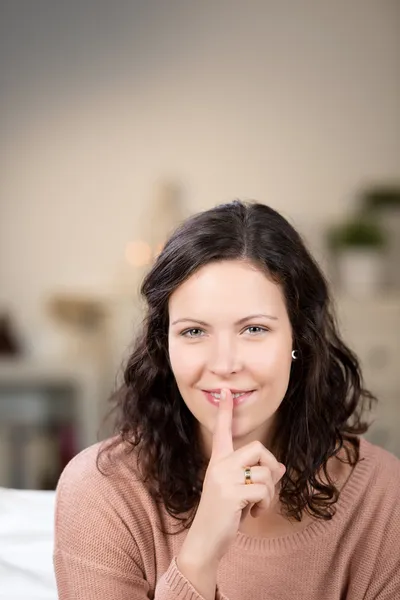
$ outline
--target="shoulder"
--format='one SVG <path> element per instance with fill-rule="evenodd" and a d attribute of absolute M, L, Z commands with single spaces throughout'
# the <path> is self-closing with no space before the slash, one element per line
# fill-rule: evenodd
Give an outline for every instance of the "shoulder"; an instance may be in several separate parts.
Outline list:
<path fill-rule="evenodd" d="M 400 459 L 385 449 L 373 444 L 365 439 L 360 438 L 360 458 L 362 462 L 364 459 L 369 467 L 371 476 L 375 483 L 379 483 L 386 490 L 400 491 Z"/>
<path fill-rule="evenodd" d="M 356 520 L 370 526 L 377 526 L 381 527 L 398 513 L 400 519 L 400 506 L 398 499 L 400 492 L 400 460 L 388 451 L 371 443 L 364 438 L 358 438 L 359 448 L 359 458 L 356 464 L 352 466 L 347 462 L 341 465 L 342 473 L 342 482 L 337 508 L 338 513 L 342 515 L 342 519 L 337 519 L 337 523 Z"/>
<path fill-rule="evenodd" d="M 393 520 L 400 523 L 400 504 L 398 500 L 400 493 L 400 460 L 388 451 L 361 438 L 360 443 L 360 459 L 346 485 L 345 494 L 355 509 L 359 510 L 359 517 L 368 522 L 370 527 L 376 526 L 381 529 Z M 400 527 L 397 532 L 400 540 Z"/>
<path fill-rule="evenodd" d="M 123 494 L 127 492 L 131 497 L 132 493 L 136 495 L 147 494 L 139 474 L 136 452 L 131 450 L 116 438 L 111 439 L 92 445 L 75 456 L 65 468 L 59 480 L 57 488 L 57 496 L 70 497 L 71 500 L 90 494 L 95 491 L 97 496 L 101 492 Z"/>
<path fill-rule="evenodd" d="M 118 440 L 114 438 L 105 442 L 96 444 L 86 449 L 72 459 L 63 472 L 58 483 L 56 494 L 55 535 L 55 548 L 72 556 L 99 557 L 99 549 L 121 548 L 128 555 L 133 556 L 138 554 L 138 549 L 146 538 L 148 532 L 159 519 L 159 509 L 152 499 L 141 478 L 137 466 L 137 456 L 135 452 L 127 452 L 127 448 L 122 444 L 114 444 Z"/>
<path fill-rule="evenodd" d="M 57 504 L 64 503 L 80 503 L 82 507 L 102 504 L 112 506 L 113 511 L 129 511 L 130 515 L 142 511 L 150 515 L 156 506 L 142 478 L 138 464 L 138 454 L 136 450 L 118 438 L 114 437 L 91 446 L 81 452 L 71 460 L 62 473 L 57 486 Z"/>
<path fill-rule="evenodd" d="M 76 476 L 83 475 L 94 477 L 99 471 L 98 466 L 105 465 L 106 462 L 115 462 L 116 470 L 120 471 L 122 467 L 128 466 L 129 462 L 136 467 L 137 463 L 137 453 L 134 451 L 129 454 L 134 458 L 127 460 L 128 454 L 128 446 L 122 442 L 119 437 L 115 436 L 92 445 L 78 453 L 68 464 L 65 468 L 60 478 L 60 481 Z"/>
<path fill-rule="evenodd" d="M 388 451 L 360 438 L 360 459 L 347 485 L 351 509 L 345 522 L 347 532 L 357 544 L 352 560 L 353 575 L 356 581 L 363 581 L 367 575 L 369 580 L 368 593 L 365 598 L 380 598 L 384 589 L 392 597 L 400 588 L 400 505 L 399 501 L 400 489 L 400 460 Z"/>

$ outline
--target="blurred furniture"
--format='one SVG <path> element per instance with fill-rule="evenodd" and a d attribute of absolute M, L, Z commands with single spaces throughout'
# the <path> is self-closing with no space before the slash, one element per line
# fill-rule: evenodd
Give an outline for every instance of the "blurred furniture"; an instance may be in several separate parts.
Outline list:
<path fill-rule="evenodd" d="M 385 294 L 375 297 L 365 298 L 361 301 L 347 297 L 339 296 L 336 303 L 341 331 L 346 342 L 356 353 L 360 360 L 366 385 L 378 398 L 379 402 L 374 413 L 375 422 L 365 436 L 370 441 L 388 450 L 400 458 L 400 293 Z"/>
<path fill-rule="evenodd" d="M 74 454 L 97 441 L 100 418 L 99 412 L 100 382 L 98 370 L 94 364 L 83 360 L 64 362 L 36 361 L 17 359 L 0 359 L 0 486 L 24 489 L 54 489 L 61 471 Z"/>
<path fill-rule="evenodd" d="M 0 600 L 57 600 L 56 586 L 52 560 L 54 529 L 54 506 L 55 492 L 27 491 L 0 488 Z"/>

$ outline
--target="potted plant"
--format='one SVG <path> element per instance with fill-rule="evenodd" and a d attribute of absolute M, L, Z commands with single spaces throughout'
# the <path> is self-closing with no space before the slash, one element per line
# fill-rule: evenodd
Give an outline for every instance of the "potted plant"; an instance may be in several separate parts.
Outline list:
<path fill-rule="evenodd" d="M 386 244 L 386 239 L 384 231 L 378 223 L 365 215 L 359 214 L 331 228 L 328 233 L 328 244 L 336 259 L 339 279 L 339 283 L 345 293 L 355 296 L 362 296 L 374 294 L 380 289 L 382 282 L 382 276 L 384 264 L 384 251 Z"/>
<path fill-rule="evenodd" d="M 387 184 L 368 188 L 363 191 L 360 198 L 361 202 L 361 209 L 373 219 L 379 222 L 386 234 L 388 242 L 387 247 L 388 279 L 391 286 L 400 290 L 400 183 L 391 185 Z"/>
<path fill-rule="evenodd" d="M 395 211 L 395 212 L 400 211 L 400 184 L 396 186 L 384 185 L 367 188 L 362 192 L 361 197 L 362 207 L 364 211 L 374 212 Z"/>

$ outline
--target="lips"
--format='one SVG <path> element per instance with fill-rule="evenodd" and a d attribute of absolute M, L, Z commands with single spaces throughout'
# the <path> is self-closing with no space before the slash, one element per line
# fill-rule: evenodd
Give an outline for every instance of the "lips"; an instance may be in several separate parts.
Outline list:
<path fill-rule="evenodd" d="M 231 393 L 234 394 L 247 393 L 253 390 L 250 390 L 230 389 Z M 203 390 L 209 393 L 221 394 L 221 388 L 215 388 L 217 389 L 213 389 Z"/>
<path fill-rule="evenodd" d="M 232 394 L 241 394 L 236 397 L 233 397 L 233 403 L 235 407 L 240 405 L 247 401 L 251 397 L 255 390 L 242 391 L 244 390 L 230 390 Z M 212 405 L 217 406 L 219 405 L 219 398 L 216 397 L 215 394 L 220 394 L 221 389 L 214 390 L 202 390 L 206 398 Z"/>

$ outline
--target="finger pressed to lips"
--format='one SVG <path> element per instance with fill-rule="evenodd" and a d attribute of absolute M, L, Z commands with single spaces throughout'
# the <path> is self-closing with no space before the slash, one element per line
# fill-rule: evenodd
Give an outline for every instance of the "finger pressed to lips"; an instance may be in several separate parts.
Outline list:
<path fill-rule="evenodd" d="M 228 456 L 233 453 L 232 424 L 232 419 L 233 403 L 232 396 L 229 391 L 227 392 L 223 391 L 220 403 L 218 410 L 213 437 L 212 456 L 212 460 Z"/>

